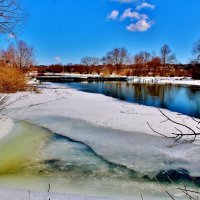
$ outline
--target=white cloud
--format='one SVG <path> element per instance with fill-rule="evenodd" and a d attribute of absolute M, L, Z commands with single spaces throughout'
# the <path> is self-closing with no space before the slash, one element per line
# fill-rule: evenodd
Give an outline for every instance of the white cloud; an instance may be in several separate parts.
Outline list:
<path fill-rule="evenodd" d="M 54 57 L 54 61 L 58 63 L 62 61 L 62 60 L 59 56 L 55 56 L 57 57 Z"/>
<path fill-rule="evenodd" d="M 141 13 L 140 18 L 145 20 L 149 19 L 149 16 L 146 14 L 142 14 Z"/>
<path fill-rule="evenodd" d="M 134 11 L 133 12 L 131 8 L 129 8 L 125 10 L 120 19 L 121 19 L 121 21 L 125 20 L 127 18 L 132 19 L 130 20 L 134 19 L 139 20 L 144 19 L 145 20 L 149 19 L 148 15 L 146 14 L 141 14 L 138 12 Z"/>
<path fill-rule="evenodd" d="M 152 9 L 152 11 L 155 7 L 155 5 L 148 3 L 144 0 L 142 1 L 144 2 L 134 8 L 136 9 L 135 10 L 130 7 L 126 9 L 125 9 L 123 13 L 121 13 L 117 10 L 113 10 L 109 15 L 108 13 L 107 19 L 118 20 L 116 21 L 123 22 L 124 20 L 128 20 L 130 23 L 130 25 L 126 26 L 126 28 L 128 31 L 135 32 L 144 32 L 148 30 L 153 26 L 154 22 L 150 20 L 149 16 L 145 13 L 141 13 L 141 11 L 139 10 L 146 9 Z M 129 3 L 134 2 L 136 3 L 140 1 L 138 0 L 109 0 L 112 1 L 123 3 Z"/>
<path fill-rule="evenodd" d="M 128 31 L 135 32 L 144 32 L 151 28 L 153 24 L 153 23 L 152 21 L 148 22 L 146 19 L 142 19 L 140 20 L 136 23 L 132 23 L 128 26 L 126 27 Z"/>
<path fill-rule="evenodd" d="M 108 13 L 107 19 L 109 19 L 116 20 L 119 15 L 119 11 L 115 10 L 113 10 L 109 15 Z"/>
<path fill-rule="evenodd" d="M 155 7 L 155 5 L 150 4 L 146 2 L 141 3 L 143 4 L 137 6 L 136 9 L 137 10 L 139 10 L 147 8 L 154 9 Z"/>
<path fill-rule="evenodd" d="M 121 20 L 123 20 L 127 18 L 134 19 L 140 19 L 140 14 L 137 12 L 131 10 L 133 9 L 129 8 L 125 10 L 121 17 Z"/>

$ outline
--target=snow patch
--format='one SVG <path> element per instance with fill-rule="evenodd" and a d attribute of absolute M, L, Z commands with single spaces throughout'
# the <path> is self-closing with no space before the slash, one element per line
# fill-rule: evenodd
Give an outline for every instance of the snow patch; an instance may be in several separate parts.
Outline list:
<path fill-rule="evenodd" d="M 4 138 L 8 133 L 9 135 L 9 132 L 13 129 L 14 125 L 13 121 L 9 118 L 5 116 L 1 116 L 0 114 L 0 140 Z"/>

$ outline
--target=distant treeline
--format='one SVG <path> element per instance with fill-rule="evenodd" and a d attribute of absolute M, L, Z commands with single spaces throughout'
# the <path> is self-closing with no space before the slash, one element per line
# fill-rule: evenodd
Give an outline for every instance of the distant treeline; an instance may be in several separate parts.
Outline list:
<path fill-rule="evenodd" d="M 200 79 L 200 65 L 198 64 L 191 64 L 185 65 L 173 64 L 165 66 L 161 64 L 162 65 L 158 65 L 150 62 L 145 65 L 142 66 L 137 64 L 129 65 L 100 65 L 96 66 L 74 65 L 59 65 L 59 64 L 47 66 L 42 65 L 38 66 L 35 66 L 34 69 L 38 71 L 39 75 L 44 75 L 44 73 L 62 73 L 93 74 L 97 74 L 103 76 L 117 75 L 126 76 L 165 76 L 169 77 L 178 76 L 187 76 L 192 77 L 196 79 Z"/>
<path fill-rule="evenodd" d="M 178 76 L 187 76 L 192 77 L 196 79 L 200 79 L 200 40 L 193 46 L 193 54 L 194 58 L 189 64 L 185 65 L 181 64 L 177 64 L 178 62 L 176 56 L 172 51 L 166 43 L 160 50 L 159 56 L 154 52 L 141 51 L 136 54 L 132 57 L 126 48 L 115 48 L 112 50 L 107 52 L 106 55 L 101 58 L 91 57 L 86 56 L 81 59 L 80 64 L 73 65 L 71 64 L 67 65 L 63 65 L 59 64 L 47 66 L 36 66 L 39 73 L 41 75 L 48 72 L 53 73 L 67 73 L 90 74 L 97 74 L 103 76 L 117 75 L 126 76 L 165 76 L 169 77 Z"/>

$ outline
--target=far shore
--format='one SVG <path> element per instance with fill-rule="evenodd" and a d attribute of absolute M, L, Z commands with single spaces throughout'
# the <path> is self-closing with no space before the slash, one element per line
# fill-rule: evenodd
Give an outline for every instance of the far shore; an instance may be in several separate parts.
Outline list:
<path fill-rule="evenodd" d="M 118 75 L 103 76 L 95 74 L 77 74 L 59 73 L 47 73 L 41 76 L 35 76 L 35 81 L 37 80 L 43 82 L 82 82 L 87 81 L 92 82 L 111 81 L 120 81 L 132 83 L 139 83 L 158 84 L 170 84 L 183 85 L 187 85 L 200 86 L 200 80 L 195 80 L 190 77 L 157 77 L 149 76 L 145 77 L 133 76 L 116 76 Z"/>

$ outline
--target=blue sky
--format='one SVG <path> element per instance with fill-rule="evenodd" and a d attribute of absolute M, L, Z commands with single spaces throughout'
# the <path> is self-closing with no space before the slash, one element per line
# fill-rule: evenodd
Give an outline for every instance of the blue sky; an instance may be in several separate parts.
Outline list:
<path fill-rule="evenodd" d="M 179 61 L 183 63 L 187 62 L 191 57 L 191 51 L 193 43 L 200 38 L 200 11 L 199 13 L 200 4 L 200 0 L 42 0 L 38 1 L 34 0 L 22 0 L 24 6 L 29 13 L 29 17 L 25 25 L 19 34 L 19 38 L 34 46 L 36 51 L 37 64 L 49 64 L 59 62 L 65 64 L 70 62 L 79 63 L 82 57 L 87 56 L 102 57 L 108 51 L 115 47 L 126 47 L 132 55 L 141 50 L 154 51 L 158 54 L 161 46 L 167 43 L 176 54 Z M 12 42 L 13 38 L 8 41 Z"/>

